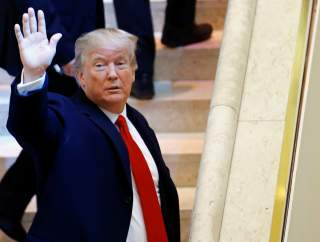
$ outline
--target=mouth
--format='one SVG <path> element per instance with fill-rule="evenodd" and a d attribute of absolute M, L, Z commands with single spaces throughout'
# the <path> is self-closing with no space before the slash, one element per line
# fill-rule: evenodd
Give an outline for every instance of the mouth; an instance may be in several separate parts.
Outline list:
<path fill-rule="evenodd" d="M 105 91 L 112 93 L 119 93 L 121 90 L 122 89 L 118 86 L 110 86 L 112 87 L 105 88 Z"/>

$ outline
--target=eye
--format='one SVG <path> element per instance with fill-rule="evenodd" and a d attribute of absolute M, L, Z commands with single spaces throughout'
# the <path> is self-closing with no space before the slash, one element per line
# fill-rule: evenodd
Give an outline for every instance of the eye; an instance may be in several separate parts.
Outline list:
<path fill-rule="evenodd" d="M 123 61 L 120 61 L 116 62 L 116 65 L 124 65 L 126 63 Z"/>
<path fill-rule="evenodd" d="M 103 70 L 105 68 L 105 64 L 103 63 L 96 63 L 94 66 L 95 68 L 99 70 Z"/>
<path fill-rule="evenodd" d="M 119 61 L 115 63 L 118 68 L 121 69 L 126 69 L 128 65 L 126 61 L 122 60 Z"/>

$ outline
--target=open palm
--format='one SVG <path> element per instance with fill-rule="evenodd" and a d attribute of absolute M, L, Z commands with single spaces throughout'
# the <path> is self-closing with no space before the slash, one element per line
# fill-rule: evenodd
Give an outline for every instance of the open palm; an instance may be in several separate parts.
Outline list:
<path fill-rule="evenodd" d="M 56 47 L 58 42 L 62 35 L 58 33 L 58 34 L 53 35 L 49 42 L 46 33 L 46 27 L 44 15 L 40 9 L 38 12 L 38 25 L 34 10 L 31 8 L 28 9 L 28 14 L 24 13 L 22 21 L 23 29 L 23 33 L 22 35 L 20 27 L 17 23 L 15 26 L 15 32 L 18 43 L 20 55 L 20 58 L 24 68 L 24 71 L 35 75 L 39 74 L 43 74 L 46 69 L 51 63 L 56 51 Z"/>

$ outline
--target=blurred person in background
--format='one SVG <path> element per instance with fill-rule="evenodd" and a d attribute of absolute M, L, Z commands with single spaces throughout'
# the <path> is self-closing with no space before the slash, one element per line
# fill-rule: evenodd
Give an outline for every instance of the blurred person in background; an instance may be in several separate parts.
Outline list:
<path fill-rule="evenodd" d="M 139 99 L 152 99 L 155 93 L 153 80 L 154 72 L 155 50 L 155 43 L 151 12 L 150 7 L 150 0 L 115 0 L 114 3 L 118 27 L 131 33 L 139 37 L 137 55 L 138 68 L 132 90 L 131 95 Z M 162 32 L 161 42 L 168 47 L 172 48 L 200 42 L 210 38 L 213 30 L 211 25 L 207 23 L 198 24 L 195 22 L 196 0 L 167 0 L 167 4 L 165 14 L 164 26 Z"/>

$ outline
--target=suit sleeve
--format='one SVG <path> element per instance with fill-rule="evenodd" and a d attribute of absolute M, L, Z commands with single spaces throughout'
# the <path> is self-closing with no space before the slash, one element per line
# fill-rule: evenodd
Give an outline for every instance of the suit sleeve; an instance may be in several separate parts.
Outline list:
<path fill-rule="evenodd" d="M 61 21 L 61 13 L 56 9 L 54 4 L 49 0 L 29 0 L 25 1 L 25 6 L 20 3 L 21 1 L 16 0 L 16 4 L 18 8 L 25 8 L 20 12 L 26 12 L 28 7 L 33 7 L 36 11 L 40 9 L 44 12 L 46 20 L 47 32 L 49 38 L 56 33 L 61 33 L 63 37 L 62 37 L 57 46 L 57 51 L 52 64 L 59 64 L 61 67 L 71 61 L 74 57 L 74 44 L 75 40 L 70 36 L 63 25 Z"/>
<path fill-rule="evenodd" d="M 43 88 L 41 89 L 30 92 L 27 96 L 20 96 L 17 90 L 17 84 L 21 82 L 19 75 L 12 84 L 8 119 L 7 123 L 7 127 L 9 131 L 16 139 L 21 146 L 32 154 L 39 154 L 39 152 L 47 152 L 55 147 L 59 139 L 60 133 L 62 133 L 62 126 L 56 113 L 49 108 L 47 92 L 47 78 Z"/>

